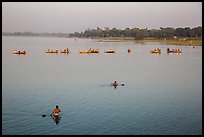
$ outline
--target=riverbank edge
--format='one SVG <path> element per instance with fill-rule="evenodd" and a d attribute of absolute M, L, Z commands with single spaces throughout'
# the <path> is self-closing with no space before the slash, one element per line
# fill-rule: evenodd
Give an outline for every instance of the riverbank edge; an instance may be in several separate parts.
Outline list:
<path fill-rule="evenodd" d="M 136 40 L 133 38 L 126 38 L 116 37 L 118 38 L 114 37 L 110 38 L 92 37 L 91 39 L 95 39 L 97 43 L 98 42 L 136 42 L 140 43 L 153 42 L 163 43 L 167 44 L 178 45 L 193 46 L 202 46 L 202 39 L 197 39 L 181 40 L 174 40 L 170 39 L 172 40 L 160 39 L 150 39 Z"/>

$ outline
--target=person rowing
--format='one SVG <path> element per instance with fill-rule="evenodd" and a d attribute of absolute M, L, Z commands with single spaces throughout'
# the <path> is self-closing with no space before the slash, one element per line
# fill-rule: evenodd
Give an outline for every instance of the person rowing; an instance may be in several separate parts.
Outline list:
<path fill-rule="evenodd" d="M 53 116 L 58 117 L 59 116 L 59 112 L 61 112 L 61 111 L 58 106 L 57 104 L 56 107 L 51 113 L 50 116 L 55 115 Z"/>
<path fill-rule="evenodd" d="M 115 80 L 115 82 L 110 85 L 117 87 L 115 86 L 118 86 L 117 82 Z"/>

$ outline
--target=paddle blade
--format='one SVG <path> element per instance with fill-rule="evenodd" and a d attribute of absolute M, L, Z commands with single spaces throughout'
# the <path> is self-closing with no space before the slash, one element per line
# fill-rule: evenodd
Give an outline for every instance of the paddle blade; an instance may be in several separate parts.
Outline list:
<path fill-rule="evenodd" d="M 42 117 L 46 117 L 46 115 L 42 115 Z"/>

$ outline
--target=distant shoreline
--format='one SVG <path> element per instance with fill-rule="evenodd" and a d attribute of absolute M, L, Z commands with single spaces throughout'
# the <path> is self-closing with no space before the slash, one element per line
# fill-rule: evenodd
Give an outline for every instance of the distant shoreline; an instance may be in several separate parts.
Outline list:
<path fill-rule="evenodd" d="M 69 35 L 69 33 L 40 33 L 26 32 L 12 32 L 14 33 L 10 32 L 2 32 L 2 36 L 18 36 L 33 37 L 62 37 L 67 38 Z"/>
<path fill-rule="evenodd" d="M 72 37 L 66 36 L 46 35 L 31 36 L 29 35 L 1 35 L 3 36 L 7 36 L 28 37 L 50 37 L 63 38 L 67 38 L 84 39 L 93 39 L 97 41 L 95 42 L 136 42 L 141 43 L 152 42 L 156 42 L 175 45 L 194 46 L 202 46 L 202 38 L 185 38 L 169 39 L 158 39 L 148 38 L 141 40 L 136 40 L 132 37 L 92 37 L 88 38 L 84 37 Z"/>
<path fill-rule="evenodd" d="M 143 42 L 141 43 L 150 42 L 158 42 L 167 44 L 178 45 L 194 46 L 202 46 L 202 38 L 197 38 L 199 39 L 193 38 L 188 38 L 172 39 L 151 39 L 135 40 L 134 38 L 128 37 L 116 37 L 106 38 L 94 37 L 90 39 L 96 39 L 96 42 Z"/>
<path fill-rule="evenodd" d="M 181 45 L 198 46 L 202 46 L 202 26 L 192 28 L 188 27 L 181 28 L 165 27 L 167 28 L 160 27 L 160 29 L 137 28 L 127 28 L 123 29 L 111 28 L 106 27 L 103 29 L 99 27 L 92 29 L 88 28 L 83 32 L 75 32 L 70 34 L 69 36 L 74 37 L 84 38 L 99 39 L 98 42 L 160 42 L 168 44 Z"/>

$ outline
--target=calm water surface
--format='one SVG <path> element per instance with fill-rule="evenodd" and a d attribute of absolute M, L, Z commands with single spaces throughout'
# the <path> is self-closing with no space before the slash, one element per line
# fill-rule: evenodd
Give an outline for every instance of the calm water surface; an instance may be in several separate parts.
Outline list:
<path fill-rule="evenodd" d="M 105 134 L 149 134 L 153 135 L 158 134 L 202 134 L 202 47 L 195 48 L 184 46 L 165 45 L 160 43 L 108 42 L 95 42 L 94 40 L 86 39 L 55 38 L 45 37 L 9 37 L 3 36 L 2 47 L 2 132 L 4 135 L 11 134 Z M 42 117 L 43 114 L 48 115 L 56 105 L 59 105 L 62 111 L 62 115 L 58 125 L 50 116 Z M 62 50 L 69 47 L 71 54 L 46 54 L 45 50 L 49 48 Z M 100 48 L 100 54 L 82 55 L 78 53 L 81 50 L 85 50 L 91 48 Z M 166 54 L 166 47 L 173 48 L 179 48 L 183 50 L 183 54 Z M 24 47 L 29 53 L 25 55 L 12 55 L 11 52 L 16 49 L 21 51 Z M 119 83 L 124 83 L 125 87 L 118 87 L 115 89 L 108 85 L 115 80 Z M 160 55 L 148 53 L 151 48 L 161 48 L 162 52 Z M 116 54 L 103 54 L 106 49 L 116 49 Z M 128 48 L 132 49 L 132 53 L 127 53 Z"/>

